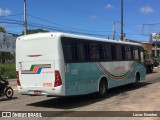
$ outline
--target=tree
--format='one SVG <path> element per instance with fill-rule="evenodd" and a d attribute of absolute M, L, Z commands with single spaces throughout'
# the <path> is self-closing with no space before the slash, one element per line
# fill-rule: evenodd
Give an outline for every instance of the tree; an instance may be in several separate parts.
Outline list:
<path fill-rule="evenodd" d="M 49 31 L 41 29 L 27 29 L 26 33 L 28 34 L 32 34 L 42 32 L 49 32 Z M 24 33 L 24 31 L 22 31 L 22 36 Z"/>
<path fill-rule="evenodd" d="M 0 32 L 6 33 L 6 32 L 5 28 L 0 26 Z"/>

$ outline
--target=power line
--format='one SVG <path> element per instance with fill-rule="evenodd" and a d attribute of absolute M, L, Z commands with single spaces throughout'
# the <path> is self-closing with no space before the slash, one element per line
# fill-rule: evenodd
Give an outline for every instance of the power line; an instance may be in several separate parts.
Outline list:
<path fill-rule="evenodd" d="M 151 36 L 148 34 L 139 34 L 129 33 L 125 33 L 126 35 L 139 36 Z"/>
<path fill-rule="evenodd" d="M 42 21 L 52 24 L 57 25 L 66 29 L 72 29 L 81 31 L 90 32 L 97 32 L 101 33 L 99 32 L 103 33 L 104 32 L 104 33 L 108 32 L 112 32 L 113 31 L 99 31 L 89 30 L 76 28 L 63 25 L 53 22 L 46 20 L 43 19 L 29 14 L 26 14 L 29 16 Z"/>
<path fill-rule="evenodd" d="M 38 28 L 43 29 L 55 31 L 64 32 L 71 33 L 80 34 L 87 35 L 96 36 L 105 37 L 106 39 L 107 35 L 106 33 L 104 34 L 99 34 L 95 32 L 89 33 L 85 31 L 80 31 L 70 30 L 66 29 L 53 26 L 47 25 L 36 23 L 35 23 L 28 21 L 28 27 Z M 0 19 L 0 21 L 1 23 L 10 24 L 16 25 L 23 26 L 23 21 L 13 19 L 4 18 Z M 146 35 L 142 34 L 138 34 L 134 33 L 136 34 L 130 33 L 125 33 L 126 35 L 133 36 L 149 36 L 149 34 L 144 34 Z M 121 34 L 116 32 L 115 35 L 117 39 L 118 37 L 118 35 L 116 34 Z"/>
<path fill-rule="evenodd" d="M 15 14 L 4 16 L 0 16 L 1 17 L 13 17 L 23 15 L 23 13 L 18 13 L 20 14 Z"/>
<path fill-rule="evenodd" d="M 142 34 L 147 34 L 145 33 L 149 34 L 154 33 L 159 33 L 160 31 L 160 23 L 155 23 L 153 24 L 143 24 L 142 27 Z"/>
<path fill-rule="evenodd" d="M 89 33 L 77 31 L 70 30 L 66 30 L 61 28 L 56 28 L 52 26 L 48 26 L 46 25 L 40 24 L 29 22 L 28 21 L 28 26 L 32 27 L 41 28 L 49 30 L 57 31 L 71 33 L 83 34 L 87 35 L 100 36 L 107 37 L 105 35 L 101 34 Z M 22 21 L 21 21 L 9 19 L 4 19 L 6 20 L 0 20 L 1 23 L 12 24 L 21 25 L 22 27 L 23 23 Z"/>

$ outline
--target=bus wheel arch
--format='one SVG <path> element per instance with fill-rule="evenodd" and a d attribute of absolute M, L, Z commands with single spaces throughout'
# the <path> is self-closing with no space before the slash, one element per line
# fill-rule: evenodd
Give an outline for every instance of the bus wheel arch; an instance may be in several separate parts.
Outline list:
<path fill-rule="evenodd" d="M 106 77 L 101 77 L 99 81 L 98 88 L 98 92 L 97 93 L 98 97 L 102 98 L 102 97 L 106 96 L 108 88 L 108 82 Z"/>

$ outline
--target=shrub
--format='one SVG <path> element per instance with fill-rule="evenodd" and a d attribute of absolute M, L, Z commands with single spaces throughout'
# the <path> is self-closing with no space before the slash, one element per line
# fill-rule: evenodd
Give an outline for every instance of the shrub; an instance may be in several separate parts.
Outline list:
<path fill-rule="evenodd" d="M 7 63 L 9 64 L 0 64 L 0 73 L 2 76 L 2 78 L 16 78 L 16 71 L 15 64 L 11 63 Z"/>

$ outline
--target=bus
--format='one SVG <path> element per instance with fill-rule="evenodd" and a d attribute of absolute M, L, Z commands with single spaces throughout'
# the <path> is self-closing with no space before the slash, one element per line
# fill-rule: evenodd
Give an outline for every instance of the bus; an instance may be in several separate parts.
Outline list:
<path fill-rule="evenodd" d="M 143 47 L 140 44 L 136 43 L 125 42 L 87 36 L 56 32 L 51 32 L 47 33 L 39 33 L 28 35 L 21 36 L 17 38 L 16 43 L 16 68 L 17 82 L 18 92 L 23 95 L 34 95 L 59 96 L 68 96 L 83 95 L 92 93 L 96 93 L 100 97 L 104 97 L 106 94 L 108 89 L 119 86 L 127 84 L 133 83 L 137 84 L 140 80 L 144 80 L 146 75 L 146 70 L 144 64 L 145 59 Z"/>

